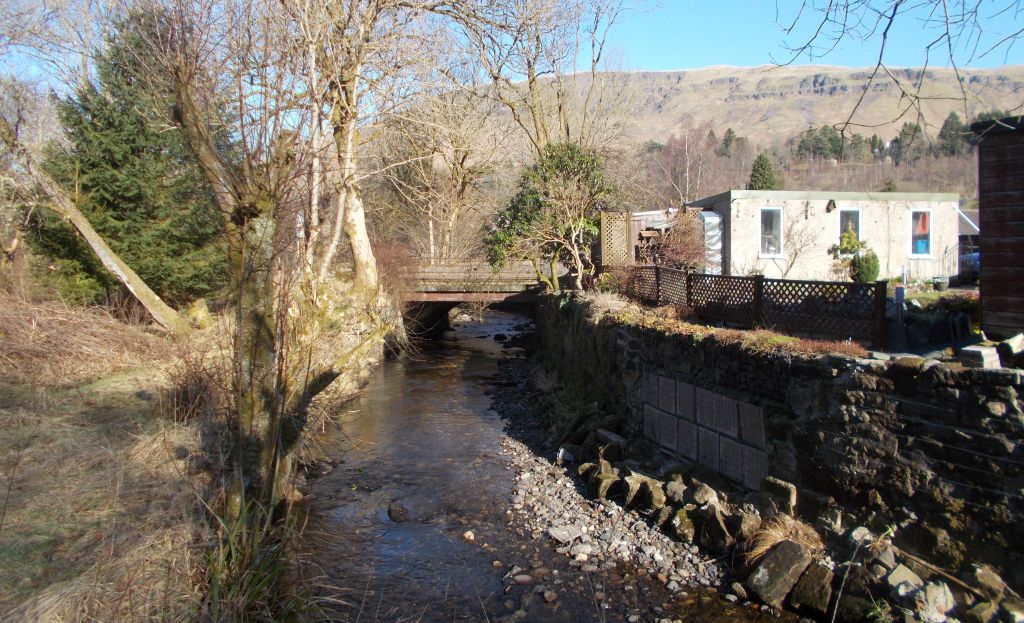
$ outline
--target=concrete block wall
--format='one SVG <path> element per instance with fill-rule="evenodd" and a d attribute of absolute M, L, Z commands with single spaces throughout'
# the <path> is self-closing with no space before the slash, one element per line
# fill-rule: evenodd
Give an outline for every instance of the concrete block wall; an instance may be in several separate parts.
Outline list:
<path fill-rule="evenodd" d="M 655 367 L 647 366 L 643 371 L 639 400 L 642 405 L 642 436 L 681 458 L 695 462 L 749 488 L 757 488 L 761 480 L 768 475 L 768 455 L 766 441 L 764 412 L 761 407 L 694 384 L 687 379 L 676 378 Z"/>

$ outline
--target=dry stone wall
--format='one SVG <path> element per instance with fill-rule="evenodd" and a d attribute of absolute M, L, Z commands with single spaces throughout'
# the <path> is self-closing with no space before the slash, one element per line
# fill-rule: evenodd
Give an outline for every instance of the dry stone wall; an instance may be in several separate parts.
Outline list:
<path fill-rule="evenodd" d="M 634 444 L 647 439 L 671 457 L 696 462 L 752 490 L 767 474 L 795 483 L 804 491 L 801 513 L 808 521 L 849 512 L 874 523 L 879 532 L 891 524 L 900 524 L 899 544 L 952 568 L 979 559 L 999 567 L 1011 583 L 1024 586 L 1024 563 L 1016 553 L 1024 537 L 1024 414 L 1021 409 L 1022 371 L 966 369 L 914 358 L 885 361 L 825 356 L 802 356 L 750 352 L 739 345 L 693 335 L 670 334 L 615 320 L 606 307 L 585 298 L 550 299 L 539 306 L 537 323 L 546 364 L 563 382 L 598 403 L 600 417 L 580 423 L 569 440 L 578 443 L 591 430 L 612 425 Z"/>

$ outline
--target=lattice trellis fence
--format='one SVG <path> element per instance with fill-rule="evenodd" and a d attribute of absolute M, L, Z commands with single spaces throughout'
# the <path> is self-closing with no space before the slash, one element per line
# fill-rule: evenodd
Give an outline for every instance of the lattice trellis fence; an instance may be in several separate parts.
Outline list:
<path fill-rule="evenodd" d="M 807 333 L 869 340 L 874 338 L 875 284 L 764 279 L 760 323 L 766 327 L 801 331 Z"/>
<path fill-rule="evenodd" d="M 697 317 L 709 322 L 724 322 L 743 327 L 765 327 L 781 331 L 821 337 L 870 341 L 877 347 L 884 347 L 886 327 L 885 322 L 886 282 L 882 281 L 871 284 L 774 279 L 766 279 L 760 276 L 744 277 L 700 274 L 656 266 L 642 266 L 632 268 L 629 290 L 631 297 L 647 303 L 686 306 Z"/>
<path fill-rule="evenodd" d="M 626 213 L 607 212 L 601 211 L 601 264 L 605 266 L 625 266 L 631 262 L 631 247 L 629 236 L 630 215 Z"/>
<path fill-rule="evenodd" d="M 685 304 L 687 297 L 688 284 L 687 286 L 688 273 L 682 270 L 659 267 L 659 277 L 658 281 L 659 288 L 658 299 L 660 304 L 671 304 L 680 305 Z"/>
<path fill-rule="evenodd" d="M 655 304 L 659 303 L 658 274 L 658 267 L 654 266 L 641 266 L 633 268 L 630 272 L 630 281 L 629 288 L 631 296 L 643 302 Z"/>

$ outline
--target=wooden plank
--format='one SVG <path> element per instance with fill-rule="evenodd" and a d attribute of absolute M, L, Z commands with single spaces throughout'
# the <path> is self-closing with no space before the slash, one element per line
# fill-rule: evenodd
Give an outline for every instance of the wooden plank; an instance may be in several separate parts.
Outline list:
<path fill-rule="evenodd" d="M 980 241 L 979 245 L 983 253 L 998 253 L 1002 252 L 1011 253 L 1017 253 L 1019 258 L 1024 259 L 1024 236 L 1015 236 L 1014 235 L 997 237 L 991 236 L 983 236 Z"/>
<path fill-rule="evenodd" d="M 1002 190 L 1000 191 L 990 191 L 979 194 L 979 201 L 980 205 L 979 216 L 983 220 L 985 212 L 1000 208 L 1011 209 L 1020 209 L 1024 208 L 1024 192 L 1011 190 Z"/>
<path fill-rule="evenodd" d="M 1015 281 L 999 280 L 995 280 L 991 282 L 982 282 L 979 287 L 986 297 L 1024 297 L 1024 278 Z"/>
<path fill-rule="evenodd" d="M 1019 139 L 1015 140 L 1008 138 L 1001 138 L 998 141 L 994 135 L 985 139 L 979 150 L 979 163 L 986 163 L 1015 158 L 1024 157 L 1024 142 Z M 1003 135 L 1003 137 L 1007 137 L 1010 135 Z"/>
<path fill-rule="evenodd" d="M 1019 155 L 1012 158 L 1007 158 L 989 161 L 979 169 L 979 179 L 985 179 L 995 177 L 1012 177 L 1020 175 L 1021 171 L 1024 166 L 1024 151 Z"/>
<path fill-rule="evenodd" d="M 1024 187 L 1024 174 L 1019 174 L 1003 177 L 990 176 L 979 179 L 979 195 L 984 196 L 989 193 L 996 192 L 1005 192 Z"/>
<path fill-rule="evenodd" d="M 506 293 L 471 292 L 413 292 L 403 294 L 403 299 L 407 302 L 524 302 L 533 302 L 537 300 L 536 294 L 526 292 Z"/>

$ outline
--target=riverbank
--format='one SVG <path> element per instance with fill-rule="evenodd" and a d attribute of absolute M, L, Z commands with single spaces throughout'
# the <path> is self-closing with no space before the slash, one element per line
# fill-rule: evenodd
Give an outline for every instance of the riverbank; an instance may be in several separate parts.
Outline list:
<path fill-rule="evenodd" d="M 173 344 L 164 337 L 118 321 L 102 310 L 66 307 L 59 303 L 22 304 L 0 308 L 0 561 L 0 620 L 23 621 L 84 620 L 184 620 L 197 613 L 202 596 L 203 560 L 212 535 L 199 509 L 205 478 L 191 461 L 193 449 L 201 446 L 199 426 L 165 417 L 177 354 Z"/>
<path fill-rule="evenodd" d="M 671 539 L 647 518 L 604 499 L 596 499 L 587 494 L 587 484 L 576 471 L 576 463 L 559 461 L 557 438 L 545 420 L 545 392 L 538 390 L 530 380 L 541 374 L 539 365 L 523 358 L 503 361 L 492 395 L 492 406 L 506 421 L 506 436 L 501 445 L 516 475 L 508 516 L 512 527 L 522 538 L 541 543 L 559 555 L 572 571 L 587 578 L 582 587 L 589 588 L 602 621 L 741 621 L 780 620 L 771 609 L 717 591 L 728 564 L 699 551 L 698 546 Z M 523 567 L 520 582 L 531 587 L 535 595 L 547 595 L 552 586 L 535 580 L 529 568 Z M 514 612 L 507 620 L 530 620 L 528 610 Z M 595 577 L 601 590 L 591 588 Z M 797 620 L 787 613 L 782 620 Z M 568 590 L 580 589 L 569 584 Z"/>

